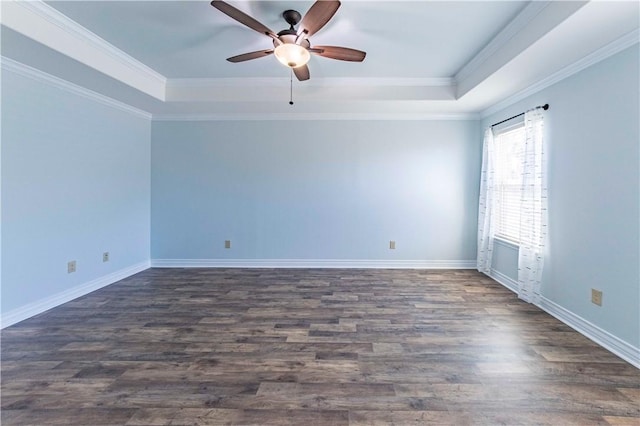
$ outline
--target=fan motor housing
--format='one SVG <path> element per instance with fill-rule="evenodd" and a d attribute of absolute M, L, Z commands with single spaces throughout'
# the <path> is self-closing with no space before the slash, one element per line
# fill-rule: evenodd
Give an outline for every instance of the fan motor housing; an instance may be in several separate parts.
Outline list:
<path fill-rule="evenodd" d="M 278 39 L 284 44 L 295 44 L 297 37 L 297 31 L 288 29 L 278 32 Z M 308 49 L 310 48 L 310 44 L 309 40 L 305 38 L 298 44 L 302 47 Z M 275 40 L 273 42 L 275 48 L 280 44 Z"/>

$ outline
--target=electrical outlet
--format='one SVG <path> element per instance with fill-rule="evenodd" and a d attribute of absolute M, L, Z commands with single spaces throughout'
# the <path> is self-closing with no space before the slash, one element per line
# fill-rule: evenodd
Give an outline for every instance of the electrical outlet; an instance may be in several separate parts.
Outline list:
<path fill-rule="evenodd" d="M 225 240 L 225 249 L 230 249 L 231 247 L 231 241 L 229 240 Z"/>
<path fill-rule="evenodd" d="M 600 306 L 602 306 L 602 301 L 603 295 L 602 291 L 597 290 L 592 288 L 591 293 L 591 300 L 593 304 Z"/>
<path fill-rule="evenodd" d="M 102 258 L 103 262 L 109 262 L 110 258 L 109 252 L 104 252 Z"/>
<path fill-rule="evenodd" d="M 389 249 L 396 249 L 396 242 L 394 241 L 390 241 L 389 244 Z"/>
<path fill-rule="evenodd" d="M 68 262 L 67 267 L 68 273 L 72 273 L 76 272 L 76 261 L 74 260 Z"/>

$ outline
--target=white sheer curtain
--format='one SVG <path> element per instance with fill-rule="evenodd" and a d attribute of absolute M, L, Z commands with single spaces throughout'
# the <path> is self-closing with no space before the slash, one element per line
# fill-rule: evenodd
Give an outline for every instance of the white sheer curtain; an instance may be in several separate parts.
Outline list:
<path fill-rule="evenodd" d="M 492 128 L 490 127 L 485 130 L 483 147 L 482 168 L 481 174 L 478 219 L 477 265 L 477 270 L 489 275 L 491 271 L 493 253 L 494 229 L 495 220 L 493 216 L 495 212 L 495 189 L 494 182 L 495 156 L 494 137 Z"/>
<path fill-rule="evenodd" d="M 544 125 L 542 111 L 536 109 L 525 113 L 525 140 L 521 194 L 520 221 L 520 238 L 518 262 L 518 296 L 529 303 L 540 304 L 540 288 L 544 259 L 544 251 L 547 232 L 547 196 L 546 167 L 543 138 Z"/>
<path fill-rule="evenodd" d="M 525 130 L 520 193 L 520 218 L 518 266 L 518 296 L 525 301 L 536 304 L 540 303 L 540 286 L 542 274 L 547 226 L 547 192 L 543 137 L 543 114 L 538 108 L 525 113 Z M 497 189 L 495 143 L 493 131 L 491 127 L 485 131 L 484 140 L 478 218 L 477 270 L 490 276 L 498 211 L 497 204 L 499 194 Z"/>

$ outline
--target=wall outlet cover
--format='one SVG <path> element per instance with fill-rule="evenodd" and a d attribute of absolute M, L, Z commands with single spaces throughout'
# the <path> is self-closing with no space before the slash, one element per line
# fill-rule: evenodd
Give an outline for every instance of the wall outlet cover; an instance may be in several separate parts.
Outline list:
<path fill-rule="evenodd" d="M 602 306 L 602 301 L 603 295 L 602 291 L 597 290 L 592 288 L 591 293 L 591 300 L 595 305 Z"/>

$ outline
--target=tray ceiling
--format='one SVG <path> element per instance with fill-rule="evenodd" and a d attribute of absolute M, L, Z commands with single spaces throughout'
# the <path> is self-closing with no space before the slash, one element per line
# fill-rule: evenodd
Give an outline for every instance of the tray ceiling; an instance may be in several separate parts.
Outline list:
<path fill-rule="evenodd" d="M 2 1 L 2 53 L 4 60 L 26 65 L 160 117 L 223 115 L 298 115 L 393 116 L 419 117 L 430 114 L 473 115 L 564 72 L 638 42 L 639 7 L 637 2 L 509 1 L 345 1 L 329 24 L 311 38 L 312 44 L 339 45 L 367 51 L 367 59 L 360 64 L 313 57 L 310 63 L 311 81 L 294 83 L 295 108 L 288 108 L 289 71 L 271 56 L 233 65 L 225 60 L 229 56 L 272 47 L 270 39 L 245 27 L 211 7 L 208 1 L 92 1 Z M 313 1 L 229 1 L 277 32 L 287 26 L 280 14 L 292 7 L 304 14 Z"/>

